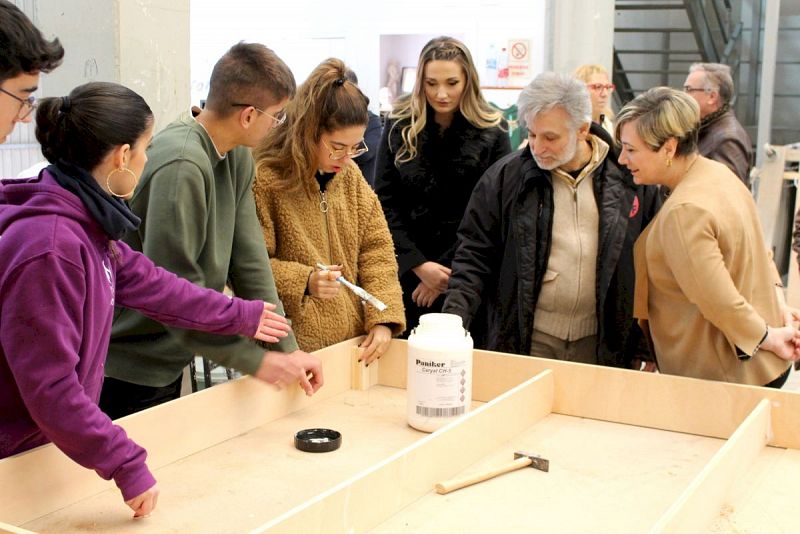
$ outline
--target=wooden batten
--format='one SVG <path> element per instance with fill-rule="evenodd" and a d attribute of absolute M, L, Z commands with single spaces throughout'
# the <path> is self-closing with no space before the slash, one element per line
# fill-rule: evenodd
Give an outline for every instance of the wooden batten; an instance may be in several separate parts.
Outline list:
<path fill-rule="evenodd" d="M 432 491 L 436 482 L 454 475 L 506 441 L 549 414 L 552 408 L 554 387 L 552 372 L 545 371 L 396 454 L 386 460 L 263 526 L 253 532 L 362 532 L 374 527 L 415 500 Z"/>
<path fill-rule="evenodd" d="M 697 532 L 708 527 L 718 514 L 735 479 L 747 471 L 761 451 L 765 448 L 770 432 L 770 402 L 763 399 L 700 473 L 652 529 L 650 533 L 672 533 Z"/>
<path fill-rule="evenodd" d="M 34 532 L 21 528 L 17 527 L 4 523 L 0 522 L 0 534 L 35 534 Z"/>
<path fill-rule="evenodd" d="M 364 391 L 369 389 L 370 387 L 379 383 L 379 370 L 380 360 L 376 359 L 368 364 L 362 360 L 364 349 L 356 345 L 351 348 L 351 389 L 358 391 Z"/>

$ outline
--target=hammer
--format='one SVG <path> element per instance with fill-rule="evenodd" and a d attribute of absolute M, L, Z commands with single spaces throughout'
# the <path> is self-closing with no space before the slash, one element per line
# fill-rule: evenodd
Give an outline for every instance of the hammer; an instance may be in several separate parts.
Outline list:
<path fill-rule="evenodd" d="M 533 455 L 525 452 L 515 452 L 513 461 L 502 466 L 479 473 L 435 484 L 435 489 L 438 494 L 444 494 L 493 478 L 502 474 L 520 469 L 526 467 L 531 467 L 545 472 L 549 472 L 549 461 L 537 455 Z"/>

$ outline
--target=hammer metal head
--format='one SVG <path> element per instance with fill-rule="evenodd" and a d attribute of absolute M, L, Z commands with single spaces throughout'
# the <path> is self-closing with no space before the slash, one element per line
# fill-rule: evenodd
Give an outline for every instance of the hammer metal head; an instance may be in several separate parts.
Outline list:
<path fill-rule="evenodd" d="M 529 467 L 540 470 L 545 472 L 549 472 L 549 460 L 545 459 L 540 456 L 525 452 L 514 452 L 514 459 L 524 458 L 522 457 L 528 458 L 532 461 Z"/>

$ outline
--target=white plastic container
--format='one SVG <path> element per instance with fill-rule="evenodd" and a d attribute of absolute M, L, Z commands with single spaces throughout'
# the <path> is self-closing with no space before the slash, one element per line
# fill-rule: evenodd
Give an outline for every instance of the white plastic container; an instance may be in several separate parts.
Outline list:
<path fill-rule="evenodd" d="M 408 425 L 428 433 L 434 431 L 469 411 L 472 399 L 472 377 L 473 343 L 471 336 L 463 327 L 461 317 L 452 314 L 432 313 L 421 316 L 419 325 L 412 332 L 408 340 L 407 405 Z"/>
<path fill-rule="evenodd" d="M 497 52 L 493 43 L 489 47 L 486 62 L 485 72 L 483 78 L 481 79 L 482 85 L 489 86 L 495 86 L 497 83 L 497 76 L 498 72 L 497 67 Z"/>
<path fill-rule="evenodd" d="M 508 53 L 506 48 L 501 48 L 501 49 L 497 57 L 497 86 L 504 87 L 509 85 L 509 66 Z"/>

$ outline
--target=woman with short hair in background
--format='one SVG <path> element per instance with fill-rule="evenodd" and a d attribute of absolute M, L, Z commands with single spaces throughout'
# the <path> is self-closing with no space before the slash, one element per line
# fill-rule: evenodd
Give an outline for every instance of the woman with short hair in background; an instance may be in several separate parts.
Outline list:
<path fill-rule="evenodd" d="M 622 149 L 619 161 L 630 170 L 637 184 L 663 185 L 672 191 L 655 218 L 638 239 L 635 248 L 636 286 L 634 312 L 645 332 L 649 332 L 659 369 L 664 373 L 759 386 L 781 387 L 788 376 L 791 361 L 800 360 L 800 334 L 790 324 L 800 318 L 800 312 L 784 305 L 780 278 L 766 244 L 753 198 L 746 186 L 725 165 L 700 156 L 697 150 L 699 107 L 695 100 L 685 93 L 664 87 L 651 89 L 634 99 L 619 112 L 616 126 Z"/>
<path fill-rule="evenodd" d="M 599 124 L 612 136 L 614 135 L 614 127 L 613 123 L 614 115 L 610 105 L 611 97 L 615 89 L 614 85 L 610 80 L 608 72 L 602 65 L 596 64 L 587 64 L 578 67 L 574 72 L 574 76 L 586 84 L 592 101 L 592 121 Z"/>
<path fill-rule="evenodd" d="M 376 164 L 375 189 L 383 206 L 396 248 L 408 329 L 417 326 L 420 315 L 441 310 L 450 275 L 450 267 L 457 244 L 456 232 L 475 184 L 488 167 L 511 151 L 509 136 L 501 113 L 488 104 L 481 94 L 479 78 L 470 53 L 464 44 L 452 37 L 440 37 L 430 40 L 421 51 L 413 91 L 397 100 L 384 128 Z"/>

